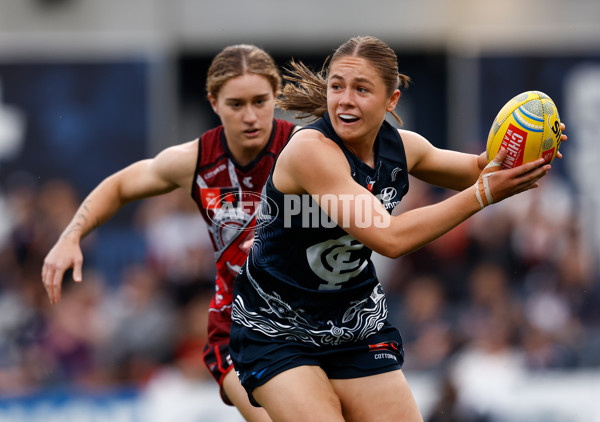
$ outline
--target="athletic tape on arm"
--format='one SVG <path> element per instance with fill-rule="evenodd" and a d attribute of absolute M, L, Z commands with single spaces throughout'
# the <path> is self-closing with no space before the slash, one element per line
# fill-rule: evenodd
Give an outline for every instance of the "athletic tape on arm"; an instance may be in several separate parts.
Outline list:
<path fill-rule="evenodd" d="M 485 167 L 480 176 L 474 185 L 476 198 L 482 210 L 486 206 L 494 203 L 489 184 L 489 177 L 494 173 L 500 169 L 502 162 L 498 161 L 494 159 Z"/>

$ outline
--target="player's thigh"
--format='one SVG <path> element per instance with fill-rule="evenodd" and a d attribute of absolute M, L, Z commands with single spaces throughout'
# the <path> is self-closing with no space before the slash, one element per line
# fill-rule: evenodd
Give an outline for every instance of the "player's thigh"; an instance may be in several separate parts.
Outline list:
<path fill-rule="evenodd" d="M 265 409 L 253 406 L 250 402 L 246 391 L 241 384 L 234 370 L 230 370 L 223 380 L 222 388 L 229 399 L 242 415 L 247 422 L 272 422 Z"/>
<path fill-rule="evenodd" d="M 273 377 L 263 385 L 254 389 L 252 393 L 257 402 L 266 409 L 273 421 L 278 422 L 344 422 L 341 411 L 340 403 L 326 375 L 319 366 L 299 366 L 287 370 Z"/>
<path fill-rule="evenodd" d="M 419 409 L 402 370 L 396 370 L 376 375 L 350 379 L 339 379 L 331 380 L 332 385 L 341 402 L 344 416 L 347 422 L 378 422 L 382 421 L 423 422 Z"/>

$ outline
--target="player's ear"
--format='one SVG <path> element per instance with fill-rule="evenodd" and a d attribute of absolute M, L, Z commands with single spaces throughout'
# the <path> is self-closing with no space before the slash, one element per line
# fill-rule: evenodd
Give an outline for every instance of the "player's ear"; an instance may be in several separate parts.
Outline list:
<path fill-rule="evenodd" d="M 396 89 L 391 96 L 388 102 L 388 106 L 386 107 L 386 111 L 391 112 L 395 110 L 398 101 L 400 97 L 400 90 Z"/>
<path fill-rule="evenodd" d="M 214 112 L 218 114 L 217 107 L 217 101 L 215 97 L 210 93 L 208 93 L 207 97 Z"/>

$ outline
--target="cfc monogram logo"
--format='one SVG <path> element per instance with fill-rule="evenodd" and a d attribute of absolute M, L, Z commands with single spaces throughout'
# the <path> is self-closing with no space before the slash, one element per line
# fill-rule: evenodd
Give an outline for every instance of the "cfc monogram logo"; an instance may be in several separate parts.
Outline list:
<path fill-rule="evenodd" d="M 320 278 L 326 282 L 319 286 L 319 290 L 333 290 L 340 289 L 342 284 L 360 273 L 367 266 L 367 261 L 361 258 L 353 259 L 352 252 L 362 249 L 364 245 L 357 241 L 349 234 L 338 239 L 328 240 L 324 242 L 316 244 L 308 248 L 306 252 L 309 265 L 314 273 Z"/>

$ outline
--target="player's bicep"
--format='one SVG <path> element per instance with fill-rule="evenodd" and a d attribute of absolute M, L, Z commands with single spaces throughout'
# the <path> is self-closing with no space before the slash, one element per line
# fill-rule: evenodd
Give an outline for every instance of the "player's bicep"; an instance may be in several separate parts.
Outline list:
<path fill-rule="evenodd" d="M 195 166 L 195 156 L 190 144 L 184 144 L 165 149 L 152 159 L 141 160 L 127 167 L 117 174 L 120 194 L 127 201 L 141 199 L 165 193 L 173 190 L 178 187 L 183 187 L 191 183 Z"/>
<path fill-rule="evenodd" d="M 450 189 L 461 190 L 473 184 L 480 172 L 479 166 L 477 161 L 478 157 L 474 155 L 435 147 L 425 138 L 413 132 L 401 134 L 404 141 L 409 169 L 410 174 L 415 177 L 430 184 Z"/>
<path fill-rule="evenodd" d="M 189 191 L 194 181 L 194 175 L 198 158 L 198 138 L 196 140 L 167 148 L 157 155 L 152 163 L 152 177 L 159 180 L 155 181 L 161 184 L 163 189 L 167 190 L 171 190 L 178 187 L 181 187 Z"/>
<path fill-rule="evenodd" d="M 168 191 L 168 182 L 164 180 L 156 168 L 152 159 L 145 159 L 132 164 L 111 176 L 106 182 L 115 184 L 115 190 L 122 202 L 128 202 L 160 194 Z"/>

